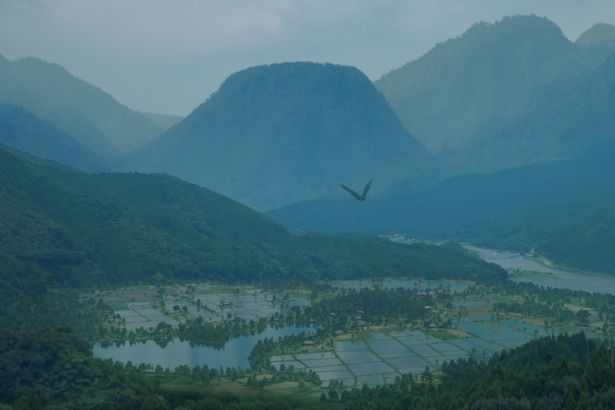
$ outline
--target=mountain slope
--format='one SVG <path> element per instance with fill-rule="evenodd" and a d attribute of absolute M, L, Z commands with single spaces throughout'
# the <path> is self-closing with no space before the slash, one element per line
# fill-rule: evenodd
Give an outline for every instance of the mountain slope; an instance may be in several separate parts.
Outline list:
<path fill-rule="evenodd" d="M 520 158 L 527 158 L 531 151 L 531 163 L 546 160 L 570 158 L 594 145 L 615 139 L 615 53 L 609 57 L 594 71 L 585 78 L 569 83 L 567 87 L 554 86 L 545 88 L 540 101 L 528 116 L 510 124 L 503 124 L 496 128 L 485 130 L 475 135 L 475 140 L 458 149 L 440 153 L 440 158 L 450 169 L 489 170 L 501 168 L 516 161 Z M 469 158 L 474 158 L 474 166 L 468 166 Z"/>
<path fill-rule="evenodd" d="M 507 170 L 487 175 L 466 175 L 454 177 L 416 194 L 375 197 L 362 204 L 353 204 L 346 201 L 317 201 L 298 204 L 270 212 L 270 216 L 291 228 L 327 232 L 404 233 L 414 237 L 436 239 L 459 239 L 502 248 L 526 251 L 533 250 L 559 262 L 584 269 L 615 273 L 615 184 L 611 177 L 615 172 L 615 144 L 611 142 L 573 160 L 559 161 Z"/>
<path fill-rule="evenodd" d="M 0 148 L 0 276 L 0 280 L 25 276 L 58 285 L 91 285 L 127 283 L 171 279 L 213 279 L 231 281 L 295 282 L 337 277 L 413 275 L 434 277 L 501 278 L 504 274 L 499 268 L 481 262 L 454 248 L 423 245 L 405 246 L 378 239 L 360 238 L 295 237 L 290 235 L 279 225 L 240 204 L 213 192 L 165 175 L 121 174 L 87 174 L 13 155 Z"/>
<path fill-rule="evenodd" d="M 576 43 L 582 45 L 601 45 L 608 44 L 615 45 L 615 26 L 605 23 L 599 23 L 594 25 L 583 33 L 577 38 Z"/>
<path fill-rule="evenodd" d="M 183 120 L 183 117 L 175 115 L 171 115 L 155 113 L 144 113 L 145 116 L 163 132 L 166 131 Z"/>
<path fill-rule="evenodd" d="M 59 65 L 51 64 L 35 58 L 25 58 L 11 62 L 4 58 L 0 62 L 0 103 L 11 103 L 21 106 L 38 117 L 46 120 L 65 131 L 100 156 L 112 156 L 116 151 L 127 152 L 159 135 L 163 131 L 141 113 L 131 110 L 118 102 L 110 95 L 90 84 L 73 76 Z"/>
<path fill-rule="evenodd" d="M 543 136 L 540 132 L 552 123 L 543 124 L 540 112 L 547 106 L 560 104 L 561 98 L 581 91 L 587 80 L 613 50 L 610 46 L 589 47 L 573 43 L 564 36 L 558 26 L 546 19 L 533 16 L 506 17 L 495 24 L 480 23 L 473 26 L 461 36 L 438 45 L 422 57 L 384 76 L 376 84 L 410 132 L 434 153 L 451 173 L 490 171 L 564 157 L 578 147 L 571 147 L 566 140 Z M 519 132 L 519 128 L 526 129 L 528 120 L 540 128 L 534 132 Z M 588 146 L 592 144 L 593 134 L 584 134 Z"/>
<path fill-rule="evenodd" d="M 86 171 L 101 171 L 105 169 L 103 162 L 84 146 L 67 134 L 48 123 L 37 118 L 20 107 L 10 104 L 0 104 L 0 144 L 25 152 L 40 158 L 52 160 L 76 168 Z"/>
<path fill-rule="evenodd" d="M 357 69 L 343 66 L 306 63 L 285 63 L 250 68 L 231 75 L 214 94 L 183 121 L 153 142 L 139 150 L 131 159 L 134 169 L 169 173 L 204 186 L 260 209 L 266 209 L 339 191 L 339 183 L 360 187 L 373 177 L 375 190 L 406 180 L 416 180 L 433 173 L 434 165 L 429 155 L 406 131 L 369 80 Z"/>

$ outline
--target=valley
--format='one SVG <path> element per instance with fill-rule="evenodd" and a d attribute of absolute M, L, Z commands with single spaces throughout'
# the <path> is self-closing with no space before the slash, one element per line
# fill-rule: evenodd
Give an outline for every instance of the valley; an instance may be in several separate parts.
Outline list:
<path fill-rule="evenodd" d="M 412 2 L 261 2 L 257 5 L 206 1 L 175 4 L 136 0 L 129 3 L 61 0 L 54 2 L 3 2 L 0 10 L 0 60 L 0 410 L 184 410 L 211 409 L 494 410 L 615 409 L 615 61 L 615 9 L 595 0 L 579 5 L 542 0 L 504 7 L 496 2 L 469 2 L 462 7 L 419 0 Z"/>
<path fill-rule="evenodd" d="M 191 388 L 224 389 L 231 383 L 245 388 L 295 395 L 308 398 L 324 396 L 334 402 L 351 389 L 395 383 L 403 375 L 413 375 L 418 382 L 440 376 L 443 364 L 463 359 L 486 361 L 503 350 L 513 349 L 541 336 L 583 332 L 589 337 L 598 339 L 609 338 L 615 329 L 615 316 L 611 316 L 613 296 L 589 293 L 575 289 L 557 291 L 516 282 L 558 281 L 560 273 L 568 272 L 555 270 L 555 278 L 532 275 L 512 276 L 508 283 L 485 284 L 464 280 L 429 280 L 418 278 L 379 278 L 322 282 L 299 288 L 264 288 L 216 283 L 186 283 L 171 285 L 121 288 L 96 292 L 87 296 L 99 299 L 114 309 L 114 319 L 104 325 L 116 329 L 106 339 L 94 344 L 94 357 L 129 364 L 174 385 L 176 379 L 192 375 Z M 517 255 L 473 247 L 468 249 L 513 271 L 524 268 L 547 272 L 551 269 Z M 215 328 L 228 338 L 202 339 L 197 328 Z M 415 313 L 402 313 L 395 297 L 402 296 L 406 302 L 412 304 Z M 194 368 L 208 373 L 207 382 L 194 378 Z M 344 310 L 347 300 L 352 300 L 350 313 Z M 182 330 L 192 322 L 190 331 Z M 375 300 L 379 301 L 377 307 L 369 302 Z"/>

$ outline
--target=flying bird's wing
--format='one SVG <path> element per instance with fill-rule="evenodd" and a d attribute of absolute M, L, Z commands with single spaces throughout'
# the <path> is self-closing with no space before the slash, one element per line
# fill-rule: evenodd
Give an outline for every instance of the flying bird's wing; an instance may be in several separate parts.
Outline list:
<path fill-rule="evenodd" d="M 348 192 L 354 197 L 358 200 L 362 200 L 362 197 L 358 193 L 353 190 L 342 184 L 340 184 L 341 187 Z"/>
<path fill-rule="evenodd" d="M 370 180 L 365 186 L 363 190 L 362 196 L 364 200 L 366 196 L 370 189 L 371 185 L 371 184 L 373 180 Z"/>

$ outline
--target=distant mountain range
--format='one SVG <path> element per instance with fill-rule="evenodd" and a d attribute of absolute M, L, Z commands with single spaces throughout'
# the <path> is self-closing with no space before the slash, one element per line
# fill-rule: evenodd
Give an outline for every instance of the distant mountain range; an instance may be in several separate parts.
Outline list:
<path fill-rule="evenodd" d="M 291 229 L 327 233 L 356 232 L 378 234 L 402 233 L 412 237 L 426 239 L 458 239 L 499 248 L 526 251 L 535 251 L 559 262 L 583 269 L 615 273 L 615 182 L 612 177 L 615 173 L 615 142 L 609 142 L 593 149 L 576 159 L 551 162 L 501 171 L 486 175 L 468 175 L 456 176 L 420 192 L 408 195 L 402 193 L 382 195 L 360 204 L 347 200 L 319 200 L 306 202 L 271 211 L 269 215 Z"/>
<path fill-rule="evenodd" d="M 608 154 L 615 138 L 615 27 L 598 23 L 572 43 L 552 21 L 534 16 L 515 16 L 492 24 L 478 23 L 461 36 L 438 45 L 422 57 L 388 74 L 373 84 L 356 68 L 329 64 L 287 63 L 253 67 L 230 75 L 217 91 L 186 118 L 137 112 L 124 107 L 103 91 L 72 76 L 61 67 L 31 58 L 10 62 L 0 56 L 0 105 L 0 137 L 1 144 L 87 171 L 101 170 L 110 163 L 113 169 L 166 173 L 200 185 L 261 210 L 272 210 L 270 215 L 292 228 L 331 232 L 405 233 L 426 238 L 455 238 L 524 250 L 535 250 L 580 268 L 612 271 L 615 261 L 605 245 L 615 244 L 602 228 L 611 226 L 613 188 L 607 176 L 612 174 Z M 106 193 L 111 185 L 134 179 L 132 189 L 139 193 L 138 183 L 160 180 L 162 190 L 175 179 L 159 176 L 105 176 L 87 182 Z M 174 235 L 195 234 L 194 227 L 178 226 L 171 236 L 152 228 L 157 222 L 130 219 L 131 229 L 169 246 Z M 187 271 L 203 273 L 193 262 L 204 255 L 190 246 L 180 252 L 173 247 L 154 252 L 173 260 L 178 251 Z M 344 184 L 359 190 L 371 179 L 374 185 L 365 203 L 358 203 L 338 186 Z M 80 248 L 86 265 L 96 270 L 107 257 Z M 84 186 L 55 193 L 62 197 L 81 198 Z M 289 240 L 283 229 L 277 236 L 268 231 L 254 243 L 273 237 Z M 108 237 L 98 248 L 121 252 Z M 578 252 L 572 252 L 573 233 L 583 244 Z M 108 201 L 88 190 L 88 201 Z M 442 178 L 471 172 L 488 173 L 446 179 Z M 240 239 L 239 235 L 223 243 L 220 250 Z M 52 225 L 65 226 L 66 221 L 50 218 Z M 133 196 L 132 201 L 148 209 L 148 204 Z M 135 237 L 126 247 L 148 240 Z M 111 203 L 125 200 L 113 193 Z M 152 201 L 153 190 L 141 194 Z M 124 205 L 114 211 L 124 215 Z M 226 207 L 240 206 L 229 200 Z M 92 226 L 92 232 L 105 233 Z"/>
<path fill-rule="evenodd" d="M 110 157 L 120 153 L 125 153 L 157 137 L 168 127 L 169 118 L 154 117 L 130 109 L 118 102 L 110 95 L 90 84 L 75 77 L 59 65 L 51 64 L 36 58 L 25 58 L 11 62 L 0 55 L 0 103 L 11 103 L 19 106 L 67 133 L 100 157 Z"/>
<path fill-rule="evenodd" d="M 154 113 L 144 113 L 144 115 L 162 131 L 166 131 L 183 120 L 183 117 L 175 115 L 162 114 Z"/>
<path fill-rule="evenodd" d="M 609 133 L 615 134 L 610 122 L 615 99 L 609 91 L 612 87 L 611 63 L 604 63 L 615 50 L 612 25 L 596 25 L 580 37 L 577 43 L 570 42 L 554 23 L 546 19 L 533 16 L 506 17 L 495 24 L 480 23 L 473 26 L 461 36 L 439 44 L 422 57 L 384 76 L 375 83 L 409 131 L 437 157 L 448 174 L 490 171 L 567 157 L 604 139 L 604 131 L 597 135 L 593 131 L 609 122 Z M 575 112 L 583 110 L 581 123 L 566 117 L 568 113 Z M 609 87 L 597 89 L 591 85 L 601 81 L 609 82 Z M 603 93 L 599 100 L 593 102 L 591 92 Z M 587 125 L 595 122 L 601 123 L 592 130 Z M 599 112 L 588 112 L 598 104 Z M 563 129 L 568 135 L 561 135 Z"/>
<path fill-rule="evenodd" d="M 22 151 L 43 159 L 49 159 L 85 171 L 102 171 L 106 169 L 106 164 L 86 147 L 64 132 L 47 122 L 37 118 L 20 107 L 10 104 L 0 104 L 0 143 L 8 147 Z"/>
<path fill-rule="evenodd" d="M 385 189 L 401 181 L 415 181 L 434 175 L 435 165 L 430 155 L 404 128 L 381 95 L 363 73 L 354 68 L 329 64 L 299 63 L 285 63 L 250 68 L 231 75 L 213 95 L 180 123 L 156 140 L 139 149 L 129 157 L 129 169 L 168 173 L 209 188 L 259 209 L 268 209 L 290 203 L 337 192 L 340 183 L 360 187 L 373 178 L 375 191 Z"/>
<path fill-rule="evenodd" d="M 605 23 L 599 23 L 594 25 L 589 29 L 580 35 L 576 42 L 578 44 L 585 46 L 601 46 L 606 45 L 615 46 L 615 27 L 609 24 Z"/>

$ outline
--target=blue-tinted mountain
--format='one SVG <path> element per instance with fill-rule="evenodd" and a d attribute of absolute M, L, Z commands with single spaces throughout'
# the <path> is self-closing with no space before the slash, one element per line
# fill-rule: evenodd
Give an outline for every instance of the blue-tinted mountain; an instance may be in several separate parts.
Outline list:
<path fill-rule="evenodd" d="M 594 25 L 583 33 L 577 38 L 576 43 L 582 45 L 586 46 L 607 45 L 615 46 L 615 26 L 605 23 L 599 23 Z"/>
<path fill-rule="evenodd" d="M 354 232 L 386 234 L 401 233 L 424 239 L 458 239 L 501 248 L 537 252 L 564 264 L 583 269 L 615 273 L 615 179 L 615 143 L 609 141 L 575 159 L 551 162 L 501 171 L 486 175 L 465 175 L 453 177 L 421 192 L 410 195 L 382 195 L 360 204 L 342 200 L 317 201 L 307 202 L 272 211 L 269 215 L 289 228 L 325 232 Z"/>
<path fill-rule="evenodd" d="M 300 63 L 284 63 L 250 68 L 231 75 L 213 95 L 181 122 L 155 141 L 138 150 L 131 160 L 133 169 L 168 173 L 209 188 L 262 210 L 339 191 L 339 184 L 344 183 L 360 190 L 367 181 L 374 178 L 373 189 L 377 191 L 406 180 L 416 181 L 433 174 L 434 164 L 429 154 L 405 129 L 381 95 L 363 73 L 351 67 L 328 64 Z"/>
<path fill-rule="evenodd" d="M 543 114 L 544 108 L 562 107 L 564 100 L 582 92 L 596 72 L 614 50 L 609 44 L 585 45 L 572 42 L 565 37 L 557 25 L 547 19 L 534 16 L 506 17 L 495 24 L 477 23 L 461 36 L 439 44 L 422 57 L 386 75 L 375 83 L 409 131 L 438 157 L 449 173 L 474 172 L 485 172 L 549 160 L 566 158 L 578 154 L 580 149 L 600 142 L 601 137 L 585 131 L 583 126 L 575 125 L 570 132 L 578 134 L 577 141 L 571 141 L 548 130 L 555 124 Z M 592 115 L 590 121 L 597 119 L 598 115 Z"/>
<path fill-rule="evenodd" d="M 184 117 L 173 115 L 154 113 L 150 113 L 148 112 L 143 114 L 163 132 L 166 131 L 183 120 Z"/>
<path fill-rule="evenodd" d="M 112 156 L 120 152 L 127 152 L 158 136 L 163 131 L 143 114 L 132 110 L 121 104 L 106 92 L 74 76 L 58 64 L 51 64 L 37 58 L 25 58 L 11 62 L 3 57 L 0 62 L 0 103 L 11 103 L 22 107 L 36 116 L 49 122 L 69 134 L 98 155 L 106 157 Z"/>
<path fill-rule="evenodd" d="M 20 107 L 10 104 L 0 104 L 0 143 L 8 147 L 19 150 L 40 158 L 54 161 L 86 171 L 101 171 L 106 169 L 105 163 L 86 147 L 64 132 L 45 121 L 39 119 Z"/>

